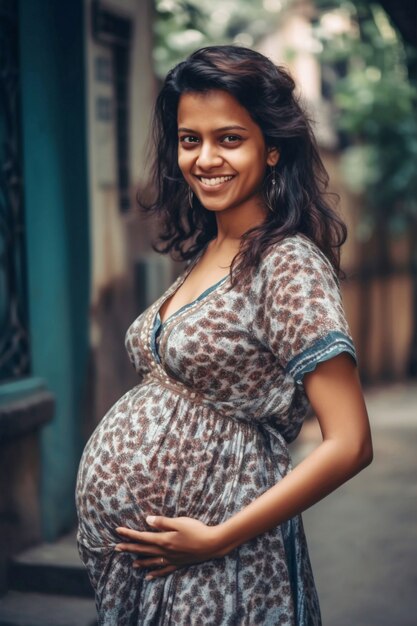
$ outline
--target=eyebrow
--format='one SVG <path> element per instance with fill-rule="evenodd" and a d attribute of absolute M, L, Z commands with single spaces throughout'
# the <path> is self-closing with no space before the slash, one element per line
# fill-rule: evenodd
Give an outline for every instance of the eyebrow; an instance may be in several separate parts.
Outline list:
<path fill-rule="evenodd" d="M 247 129 L 241 126 L 237 125 L 229 125 L 231 126 L 227 126 L 215 129 L 214 133 L 215 132 L 226 131 L 236 130 L 240 130 L 247 131 Z M 178 128 L 178 132 L 192 132 L 194 133 L 198 131 L 196 131 L 192 129 L 183 127 L 179 127 L 181 128 Z"/>

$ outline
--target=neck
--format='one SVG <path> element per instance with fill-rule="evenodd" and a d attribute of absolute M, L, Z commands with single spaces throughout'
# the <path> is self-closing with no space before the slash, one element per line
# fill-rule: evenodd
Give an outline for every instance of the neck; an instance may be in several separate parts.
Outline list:
<path fill-rule="evenodd" d="M 259 198 L 253 199 L 236 207 L 232 207 L 222 212 L 216 213 L 217 231 L 217 235 L 216 240 L 219 245 L 224 242 L 239 243 L 243 234 L 249 230 L 261 224 L 265 221 L 267 215 L 267 211 Z"/>

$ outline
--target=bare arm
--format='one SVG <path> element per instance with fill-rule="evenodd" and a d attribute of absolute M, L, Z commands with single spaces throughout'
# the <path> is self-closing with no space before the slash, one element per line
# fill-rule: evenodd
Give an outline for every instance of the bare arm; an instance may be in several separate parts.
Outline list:
<path fill-rule="evenodd" d="M 318 365 L 314 371 L 305 375 L 304 382 L 305 389 L 319 422 L 323 438 L 322 443 L 291 472 L 242 510 L 221 524 L 214 526 L 208 526 L 201 522 L 187 517 L 172 518 L 157 516 L 152 519 L 147 518 L 148 523 L 162 532 L 156 533 L 118 527 L 117 532 L 128 541 L 136 542 L 117 544 L 116 550 L 132 552 L 143 556 L 132 563 L 134 567 L 155 568 L 148 574 L 152 577 L 164 576 L 184 565 L 224 556 L 236 547 L 260 534 L 273 528 L 302 512 L 334 490 L 369 464 L 373 455 L 369 422 L 356 367 L 349 355 L 343 353 Z"/>
<path fill-rule="evenodd" d="M 323 438 L 322 442 L 313 452 L 278 483 L 264 493 L 244 509 L 219 526 L 220 541 L 226 553 L 242 543 L 272 528 L 302 512 L 334 490 L 369 464 L 373 457 L 372 445 L 369 422 L 356 367 L 349 355 L 343 353 L 330 360 L 319 364 L 314 371 L 305 375 L 304 384 L 306 392 L 319 422 Z"/>

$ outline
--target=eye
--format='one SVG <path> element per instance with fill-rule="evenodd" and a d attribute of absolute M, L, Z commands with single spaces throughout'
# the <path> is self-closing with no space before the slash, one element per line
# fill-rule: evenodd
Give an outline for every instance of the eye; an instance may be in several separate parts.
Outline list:
<path fill-rule="evenodd" d="M 241 140 L 242 142 L 242 137 L 238 135 L 226 135 L 222 137 L 221 141 L 226 144 L 231 145 L 239 143 Z"/>
<path fill-rule="evenodd" d="M 186 146 L 195 145 L 199 141 L 198 137 L 191 135 L 183 135 L 185 136 L 180 136 L 179 141 L 182 145 Z"/>

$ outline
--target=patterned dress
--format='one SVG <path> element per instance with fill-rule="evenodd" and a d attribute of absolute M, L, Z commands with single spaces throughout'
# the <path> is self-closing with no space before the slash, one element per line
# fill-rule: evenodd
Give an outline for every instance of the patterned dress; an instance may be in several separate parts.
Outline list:
<path fill-rule="evenodd" d="M 292 470 L 287 445 L 298 435 L 309 404 L 302 385 L 303 374 L 313 370 L 316 364 L 345 351 L 357 359 L 343 309 L 338 282 L 331 265 L 315 244 L 299 233 L 271 246 L 250 278 L 231 290 L 228 275 L 162 323 L 158 312 L 163 302 L 180 287 L 205 250 L 201 251 L 162 296 L 133 322 L 126 334 L 126 348 L 139 377 L 138 384 L 120 398 L 101 421 L 86 446 L 80 465 L 76 493 L 79 521 L 78 546 L 95 591 L 100 625 L 171 626 L 320 626 L 321 618 L 301 517 L 297 516 L 235 548 L 227 556 L 184 567 L 164 577 L 145 581 L 146 570 L 132 569 L 133 554 L 114 552 L 115 543 L 122 541 L 114 529 L 121 525 L 140 530 L 151 530 L 144 520 L 148 514 L 194 517 L 209 525 L 218 524 L 236 514 Z"/>

